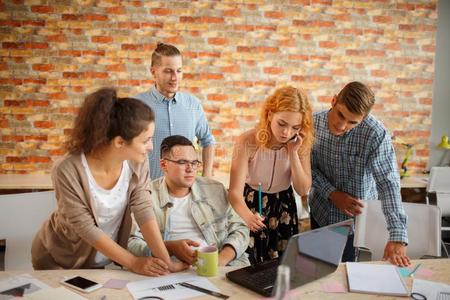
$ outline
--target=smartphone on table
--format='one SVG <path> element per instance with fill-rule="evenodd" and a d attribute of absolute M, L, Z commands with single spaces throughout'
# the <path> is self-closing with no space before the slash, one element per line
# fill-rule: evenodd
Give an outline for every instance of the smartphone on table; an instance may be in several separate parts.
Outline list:
<path fill-rule="evenodd" d="M 102 287 L 102 285 L 98 283 L 80 276 L 75 276 L 70 278 L 62 280 L 61 284 L 65 285 L 74 289 L 85 293 L 89 293 L 98 289 Z"/>

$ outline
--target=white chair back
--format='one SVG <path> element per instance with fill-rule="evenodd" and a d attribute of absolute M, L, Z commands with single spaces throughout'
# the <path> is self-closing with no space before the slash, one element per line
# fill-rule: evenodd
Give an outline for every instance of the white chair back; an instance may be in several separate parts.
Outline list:
<path fill-rule="evenodd" d="M 5 271 L 12 270 L 32 270 L 31 257 L 31 246 L 33 238 L 43 223 L 56 208 L 56 202 L 53 190 L 45 192 L 39 192 L 16 194 L 0 195 L 0 239 L 6 239 L 5 267 Z"/>
<path fill-rule="evenodd" d="M 427 187 L 427 194 L 436 193 L 436 204 L 441 210 L 442 216 L 450 216 L 450 167 L 432 167 L 430 171 L 430 175 Z M 450 230 L 450 227 L 446 227 L 445 230 Z"/>
<path fill-rule="evenodd" d="M 409 243 L 407 249 L 407 255 L 414 260 L 426 255 L 441 257 L 441 213 L 439 207 L 430 205 L 413 203 L 402 203 L 408 218 L 407 226 Z M 362 213 L 356 217 L 355 228 L 354 247 L 369 249 L 372 254 L 372 260 L 381 260 L 384 253 L 384 249 L 389 237 L 386 221 L 381 206 L 381 201 L 374 200 L 372 201 L 365 201 L 365 206 Z"/>

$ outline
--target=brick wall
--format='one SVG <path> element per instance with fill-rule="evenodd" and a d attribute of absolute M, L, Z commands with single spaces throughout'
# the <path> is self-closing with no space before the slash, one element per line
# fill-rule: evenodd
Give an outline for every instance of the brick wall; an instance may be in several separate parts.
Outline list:
<path fill-rule="evenodd" d="M 255 124 L 261 103 L 276 87 L 290 83 L 305 89 L 311 98 L 315 111 L 328 107 L 332 96 L 349 81 L 360 80 L 370 85 L 376 93 L 377 103 L 374 112 L 396 136 L 416 146 L 411 168 L 417 171 L 425 168 L 429 153 L 428 140 L 430 134 L 436 24 L 437 20 L 436 1 L 383 1 L 279 0 L 219 1 L 135 1 L 79 0 L 75 1 L 16 0 L 0 2 L 0 173 L 48 172 L 53 161 L 63 153 L 61 144 L 85 95 L 102 86 L 116 86 L 122 95 L 131 95 L 146 90 L 153 83 L 149 69 L 150 56 L 158 40 L 174 44 L 184 52 L 184 76 L 183 89 L 191 92 L 201 99 L 218 144 L 216 168 L 228 170 L 234 138 Z M 402 146 L 396 145 L 400 160 L 406 150 Z"/>

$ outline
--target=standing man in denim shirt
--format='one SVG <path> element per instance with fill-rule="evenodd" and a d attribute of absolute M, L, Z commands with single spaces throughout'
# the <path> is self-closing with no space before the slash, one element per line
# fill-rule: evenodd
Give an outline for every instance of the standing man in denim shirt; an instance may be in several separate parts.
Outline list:
<path fill-rule="evenodd" d="M 190 94 L 178 91 L 182 78 L 182 59 L 181 52 L 175 47 L 168 44 L 158 43 L 158 44 L 152 55 L 151 68 L 151 72 L 155 80 L 155 85 L 148 91 L 137 95 L 135 98 L 139 99 L 152 108 L 155 113 L 156 118 L 155 123 L 155 132 L 153 140 L 154 151 L 149 155 L 151 179 L 156 179 L 163 175 L 159 165 L 159 159 L 160 147 L 162 140 L 168 136 L 175 135 L 181 135 L 186 137 L 193 142 L 197 138 L 202 148 L 203 176 L 212 177 L 215 140 L 208 125 L 206 117 L 200 102 L 197 98 Z"/>
<path fill-rule="evenodd" d="M 245 223 L 233 209 L 227 199 L 227 191 L 221 183 L 212 179 L 196 176 L 196 171 L 200 164 L 192 143 L 183 136 L 176 135 L 165 138 L 161 146 L 161 167 L 165 176 L 155 180 L 150 184 L 152 204 L 156 219 L 169 254 L 189 264 L 193 264 L 196 259 L 195 247 L 210 245 L 216 245 L 219 251 L 219 265 L 245 266 L 250 264 L 246 252 L 249 241 L 249 230 Z M 128 243 L 128 250 L 138 256 L 147 256 L 151 255 L 142 235 L 135 225 Z"/>
<path fill-rule="evenodd" d="M 314 115 L 316 138 L 312 153 L 312 188 L 309 198 L 311 210 L 311 227 L 316 228 L 339 222 L 359 214 L 363 205 L 363 200 L 381 200 L 389 233 L 389 240 L 386 245 L 383 258 L 398 266 L 408 266 L 410 262 L 406 254 L 407 236 L 407 217 L 402 206 L 400 192 L 400 181 L 395 154 L 391 141 L 390 135 L 383 125 L 370 113 L 375 101 L 374 93 L 366 86 L 359 82 L 351 82 L 345 86 L 339 94 L 333 98 L 331 109 L 319 112 Z M 355 261 L 353 234 L 349 239 L 343 254 L 343 261 Z"/>

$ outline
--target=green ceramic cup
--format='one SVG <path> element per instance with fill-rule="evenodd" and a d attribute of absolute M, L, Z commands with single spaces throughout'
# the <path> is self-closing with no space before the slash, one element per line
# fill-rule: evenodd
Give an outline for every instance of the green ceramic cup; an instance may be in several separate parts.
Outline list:
<path fill-rule="evenodd" d="M 218 273 L 218 251 L 217 247 L 213 246 L 206 246 L 198 249 L 197 252 L 197 260 L 195 264 L 197 268 L 196 270 L 198 275 L 203 276 L 216 276 Z"/>

